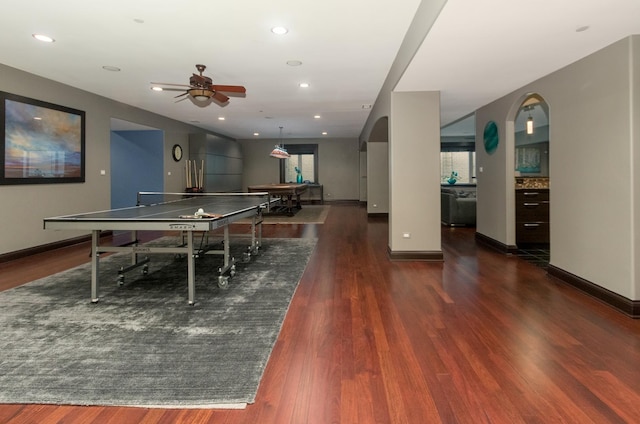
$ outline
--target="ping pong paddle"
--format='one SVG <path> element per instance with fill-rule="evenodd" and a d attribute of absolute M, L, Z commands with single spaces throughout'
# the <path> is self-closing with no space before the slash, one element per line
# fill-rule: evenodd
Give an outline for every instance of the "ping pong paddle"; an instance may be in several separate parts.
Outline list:
<path fill-rule="evenodd" d="M 224 215 L 218 214 L 207 213 L 203 212 L 199 212 L 199 213 L 192 215 L 179 215 L 179 218 L 184 219 L 192 219 L 211 218 L 219 218 L 223 216 Z"/>
<path fill-rule="evenodd" d="M 219 218 L 223 216 L 224 215 L 219 214 L 215 214 L 211 213 L 202 212 L 197 214 L 201 217 L 208 218 Z"/>

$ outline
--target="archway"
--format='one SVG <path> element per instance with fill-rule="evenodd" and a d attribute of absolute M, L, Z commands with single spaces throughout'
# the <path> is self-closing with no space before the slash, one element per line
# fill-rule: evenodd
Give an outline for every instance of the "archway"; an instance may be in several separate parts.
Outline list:
<path fill-rule="evenodd" d="M 515 211 L 515 239 L 519 255 L 541 266 L 548 266 L 550 254 L 550 185 L 549 162 L 550 155 L 549 106 L 541 95 L 534 93 L 530 93 L 521 101 L 514 119 L 514 177 L 515 199 L 514 205 Z"/>

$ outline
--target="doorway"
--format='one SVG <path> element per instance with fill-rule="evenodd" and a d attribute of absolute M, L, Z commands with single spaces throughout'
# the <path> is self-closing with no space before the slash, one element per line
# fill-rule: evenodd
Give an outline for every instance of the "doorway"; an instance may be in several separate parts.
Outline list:
<path fill-rule="evenodd" d="M 515 217 L 517 254 L 523 258 L 541 267 L 547 267 L 550 259 L 550 177 L 549 169 L 550 149 L 549 124 L 549 107 L 543 97 L 534 93 L 528 95 L 522 102 L 515 117 L 514 126 L 514 136 L 515 144 L 514 153 L 515 199 Z"/>
<path fill-rule="evenodd" d="M 112 119 L 110 155 L 111 159 L 111 209 L 136 206 L 137 200 L 137 193 L 143 191 L 164 191 L 164 131 L 148 127 L 140 126 L 124 121 Z"/>

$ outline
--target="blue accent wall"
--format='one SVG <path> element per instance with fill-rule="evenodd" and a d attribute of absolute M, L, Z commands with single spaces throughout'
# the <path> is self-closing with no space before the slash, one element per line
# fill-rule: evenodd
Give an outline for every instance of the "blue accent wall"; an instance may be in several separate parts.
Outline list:
<path fill-rule="evenodd" d="M 147 131 L 111 131 L 111 208 L 118 208 L 136 206 L 137 192 L 142 191 L 164 191 L 163 146 L 163 132 L 159 130 L 151 130 Z"/>

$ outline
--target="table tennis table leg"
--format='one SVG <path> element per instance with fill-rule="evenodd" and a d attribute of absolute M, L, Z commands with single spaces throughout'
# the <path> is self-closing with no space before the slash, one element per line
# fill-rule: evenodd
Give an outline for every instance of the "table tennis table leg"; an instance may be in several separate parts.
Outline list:
<path fill-rule="evenodd" d="M 230 258 L 230 246 L 229 233 L 229 229 L 228 225 L 224 225 L 224 241 L 223 245 L 224 255 L 224 268 L 225 270 L 229 268 Z"/>
<path fill-rule="evenodd" d="M 256 247 L 256 243 L 257 215 L 254 215 L 252 218 L 251 239 L 251 244 L 249 250 L 249 254 L 253 253 L 253 252 Z"/>
<path fill-rule="evenodd" d="M 135 265 L 138 261 L 138 255 L 135 250 L 136 249 L 132 249 L 131 261 L 131 265 Z M 132 230 L 130 236 L 131 234 L 131 245 L 137 245 L 137 230 Z"/>
<path fill-rule="evenodd" d="M 261 210 L 258 214 L 254 215 L 252 219 L 252 229 L 251 234 L 252 232 L 251 252 L 253 253 L 257 251 L 261 247 L 262 237 L 262 224 L 263 220 L 262 213 Z"/>
<path fill-rule="evenodd" d="M 187 252 L 188 274 L 188 301 L 189 305 L 195 305 L 195 257 L 194 250 L 193 231 L 187 231 Z"/>
<path fill-rule="evenodd" d="M 92 230 L 91 264 L 91 302 L 96 304 L 99 300 L 98 293 L 99 263 L 99 256 L 98 247 L 100 230 Z"/>

